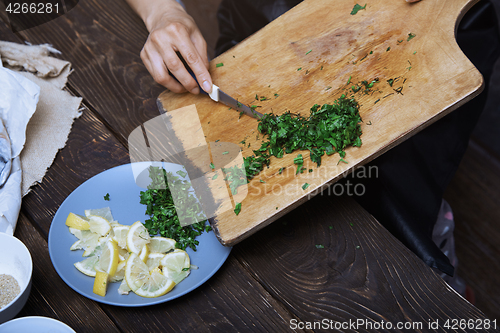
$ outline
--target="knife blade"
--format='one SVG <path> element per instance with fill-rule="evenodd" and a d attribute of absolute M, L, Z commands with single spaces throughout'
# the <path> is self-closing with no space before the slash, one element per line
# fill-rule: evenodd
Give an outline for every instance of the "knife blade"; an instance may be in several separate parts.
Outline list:
<path fill-rule="evenodd" d="M 216 102 L 220 102 L 242 113 L 254 118 L 259 119 L 263 117 L 263 114 L 258 112 L 251 108 L 241 103 L 229 95 L 225 93 L 216 85 L 212 83 L 212 92 L 209 94 L 203 90 L 194 74 L 187 64 L 183 61 L 186 68 L 190 75 L 191 75 L 198 85 L 201 93 L 209 96 L 212 100 Z M 170 73 L 175 80 L 179 82 L 179 81 L 175 76 Z M 180 60 L 183 60 L 182 56 Z M 160 107 L 160 112 L 162 110 Z"/>
<path fill-rule="evenodd" d="M 209 94 L 210 98 L 216 102 L 220 102 L 245 114 L 254 118 L 259 119 L 263 117 L 263 115 L 257 111 L 239 102 L 227 94 L 222 91 L 217 85 L 213 84 L 212 87 L 212 92 Z M 206 93 L 201 89 L 200 86 L 200 92 Z"/>

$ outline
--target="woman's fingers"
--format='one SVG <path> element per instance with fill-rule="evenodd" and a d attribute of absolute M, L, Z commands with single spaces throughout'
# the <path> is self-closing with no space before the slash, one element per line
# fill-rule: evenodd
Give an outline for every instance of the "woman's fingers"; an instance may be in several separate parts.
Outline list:
<path fill-rule="evenodd" d="M 193 34 L 193 40 L 186 27 L 182 23 L 175 22 L 161 29 L 157 29 L 151 33 L 144 48 L 144 52 L 150 63 L 148 70 L 152 68 L 153 72 L 151 73 L 157 82 L 165 86 L 175 92 L 181 92 L 176 83 L 172 83 L 173 78 L 169 75 L 169 71 L 185 89 L 195 94 L 199 93 L 199 89 L 198 85 L 186 68 L 178 54 L 182 55 L 185 62 L 194 74 L 206 92 L 210 92 L 212 84 L 210 75 L 208 71 L 208 59 L 206 55 L 206 43 L 197 28 Z"/>
<path fill-rule="evenodd" d="M 143 62 L 155 81 L 170 90 L 176 93 L 181 93 L 186 91 L 186 89 L 170 75 L 161 55 L 157 51 L 155 48 L 151 48 L 145 45 L 140 55 Z"/>
<path fill-rule="evenodd" d="M 198 29 L 191 36 L 191 40 L 199 56 L 199 63 L 194 66 L 190 66 L 198 81 L 203 90 L 209 94 L 212 90 L 212 82 L 210 74 L 208 71 L 209 65 L 208 57 L 207 52 L 207 45 L 205 40 Z"/>

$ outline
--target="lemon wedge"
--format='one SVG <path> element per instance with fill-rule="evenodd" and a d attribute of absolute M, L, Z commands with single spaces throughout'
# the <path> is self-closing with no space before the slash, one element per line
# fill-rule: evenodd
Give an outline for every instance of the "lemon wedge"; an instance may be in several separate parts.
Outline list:
<path fill-rule="evenodd" d="M 115 282 L 122 281 L 124 278 L 125 271 L 126 261 L 119 261 L 117 266 L 115 274 L 112 276 L 110 276 L 109 281 L 111 282 Z"/>
<path fill-rule="evenodd" d="M 87 218 L 70 212 L 66 220 L 65 224 L 69 227 L 80 230 L 89 230 L 90 228 Z"/>
<path fill-rule="evenodd" d="M 102 271 L 107 273 L 109 276 L 113 276 L 117 270 L 118 260 L 118 247 L 116 241 L 110 239 L 104 244 L 102 252 L 100 256 L 99 263 L 99 267 Z"/>
<path fill-rule="evenodd" d="M 91 232 L 87 230 L 83 231 L 75 228 L 69 227 L 68 229 L 70 232 L 72 234 L 79 239 L 81 239 L 84 232 L 85 233 L 89 233 Z"/>
<path fill-rule="evenodd" d="M 78 245 L 80 246 L 85 250 L 83 254 L 84 257 L 87 257 L 93 254 L 98 246 L 99 246 L 99 235 L 96 234 L 89 231 L 83 231 L 80 236 L 81 236 L 80 241 L 82 242 Z"/>
<path fill-rule="evenodd" d="M 136 253 L 132 253 L 128 259 L 125 269 L 125 279 L 130 289 L 140 296 L 149 298 L 162 296 L 171 290 L 175 286 L 175 282 L 165 277 L 161 272 L 159 268 L 156 268 L 150 273 L 147 265 L 140 258 Z"/>
<path fill-rule="evenodd" d="M 128 295 L 131 290 L 128 285 L 125 279 L 123 279 L 118 289 L 118 293 L 121 295 Z"/>
<path fill-rule="evenodd" d="M 139 255 L 139 256 L 142 261 L 146 263 L 147 260 L 150 252 L 148 244 L 145 244 L 142 249 Z"/>
<path fill-rule="evenodd" d="M 151 237 L 149 245 L 150 252 L 155 253 L 166 253 L 171 250 L 175 249 L 176 241 L 173 239 L 163 237 L 159 236 L 153 236 L 155 237 Z"/>
<path fill-rule="evenodd" d="M 118 224 L 117 226 L 116 224 L 112 226 L 114 234 L 113 237 L 114 240 L 117 241 L 119 247 L 122 248 L 126 248 L 127 246 L 127 235 L 130 229 L 130 226 L 122 225 Z"/>
<path fill-rule="evenodd" d="M 102 217 L 108 221 L 109 222 L 115 221 L 114 220 L 109 207 L 103 207 L 105 208 L 95 209 L 85 210 L 84 212 L 86 217 L 89 218 L 91 217 L 89 216 L 98 216 Z"/>
<path fill-rule="evenodd" d="M 89 215 L 89 221 L 90 231 L 97 234 L 101 236 L 104 236 L 108 234 L 111 229 L 110 222 L 109 224 L 108 220 L 103 217 L 95 215 Z"/>
<path fill-rule="evenodd" d="M 96 294 L 103 297 L 106 295 L 108 280 L 109 275 L 106 272 L 96 271 L 96 274 L 94 282 L 93 291 Z"/>
<path fill-rule="evenodd" d="M 131 226 L 129 231 L 127 234 L 127 240 L 126 242 L 128 251 L 134 253 L 139 254 L 143 247 L 150 242 L 150 237 L 148 231 L 140 221 L 137 221 Z"/>
<path fill-rule="evenodd" d="M 99 258 L 96 256 L 91 256 L 79 262 L 74 263 L 74 266 L 82 273 L 88 276 L 95 277 L 96 273 L 95 266 L 97 263 Z"/>
<path fill-rule="evenodd" d="M 74 242 L 70 248 L 71 251 L 80 250 L 80 249 L 84 249 L 83 244 L 84 243 L 80 240 L 77 240 L 75 243 Z"/>
<path fill-rule="evenodd" d="M 190 260 L 189 256 L 184 250 L 177 249 L 172 252 L 166 254 L 162 260 L 161 259 L 160 264 L 163 268 L 163 271 L 167 270 L 173 272 L 180 272 L 184 270 L 188 270 L 190 267 Z"/>

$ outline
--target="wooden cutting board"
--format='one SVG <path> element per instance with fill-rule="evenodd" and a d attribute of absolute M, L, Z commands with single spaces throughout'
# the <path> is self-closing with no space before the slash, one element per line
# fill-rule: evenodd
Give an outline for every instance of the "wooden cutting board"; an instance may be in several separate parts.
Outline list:
<path fill-rule="evenodd" d="M 372 160 L 476 96 L 484 86 L 482 76 L 460 50 L 456 42 L 455 33 L 459 20 L 477 0 L 425 0 L 411 5 L 402 0 L 366 0 L 366 7 L 354 15 L 350 14 L 357 0 L 306 0 L 233 48 L 211 62 L 210 69 L 214 83 L 227 93 L 246 105 L 260 105 L 259 112 L 280 114 L 288 110 L 306 115 L 314 104 L 331 103 L 343 93 L 352 94 L 351 86 L 364 80 L 378 80 L 370 94 L 357 93 L 353 94 L 360 104 L 363 145 L 359 148 L 348 148 L 345 159 L 349 164 L 339 163 L 339 155 L 324 156 L 320 169 L 310 161 L 308 151 L 296 152 L 280 159 L 272 158 L 270 166 L 248 184 L 248 192 L 232 199 L 231 203 L 242 201 L 241 213 L 237 216 L 231 209 L 218 213 L 211 221 L 214 230 L 223 245 L 234 245 L 292 210 L 351 171 Z M 206 95 L 176 94 L 166 91 L 160 95 L 159 100 L 165 110 L 171 111 L 194 104 L 206 142 L 226 142 L 240 145 L 244 157 L 252 154 L 252 150 L 260 147 L 256 120 L 247 116 L 239 117 L 238 113 L 212 101 Z M 299 153 L 303 154 L 306 168 L 314 171 L 295 175 L 296 167 L 293 160 Z M 186 128 L 173 129 L 178 137 L 186 137 Z M 264 101 L 255 101 L 255 95 L 269 97 Z M 304 183 L 311 184 L 306 190 L 301 189 Z M 394 79 L 392 86 L 387 82 Z"/>

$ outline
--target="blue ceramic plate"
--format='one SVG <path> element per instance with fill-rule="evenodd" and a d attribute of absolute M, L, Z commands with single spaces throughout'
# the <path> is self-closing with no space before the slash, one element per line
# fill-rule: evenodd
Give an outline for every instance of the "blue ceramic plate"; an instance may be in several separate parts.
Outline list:
<path fill-rule="evenodd" d="M 102 297 L 93 293 L 93 286 L 94 278 L 84 275 L 74 267 L 74 263 L 83 260 L 83 250 L 73 251 L 68 250 L 77 238 L 70 233 L 65 223 L 67 217 L 70 212 L 77 214 L 84 215 L 84 210 L 110 207 L 114 219 L 123 224 L 130 225 L 137 221 L 145 221 L 148 217 L 145 213 L 145 205 L 140 204 L 140 193 L 144 188 L 137 185 L 149 181 L 147 169 L 151 163 L 147 162 L 122 165 L 105 171 L 93 177 L 85 182 L 66 198 L 55 215 L 50 228 L 48 239 L 48 246 L 50 257 L 55 269 L 62 279 L 74 290 L 84 296 L 98 302 L 117 306 L 134 307 L 145 306 L 162 303 L 179 297 L 197 288 L 211 277 L 223 265 L 232 248 L 222 246 L 212 231 L 198 236 L 199 244 L 196 251 L 187 249 L 192 265 L 196 265 L 200 269 L 193 269 L 188 277 L 180 283 L 170 292 L 163 296 L 155 298 L 143 298 L 131 292 L 127 295 L 120 295 L 117 290 L 120 283 L 111 283 L 108 287 L 106 296 Z M 182 169 L 177 165 L 164 163 L 163 167 L 168 171 L 175 172 Z M 109 202 L 103 199 L 109 192 Z M 139 175 L 137 183 L 133 174 Z"/>

